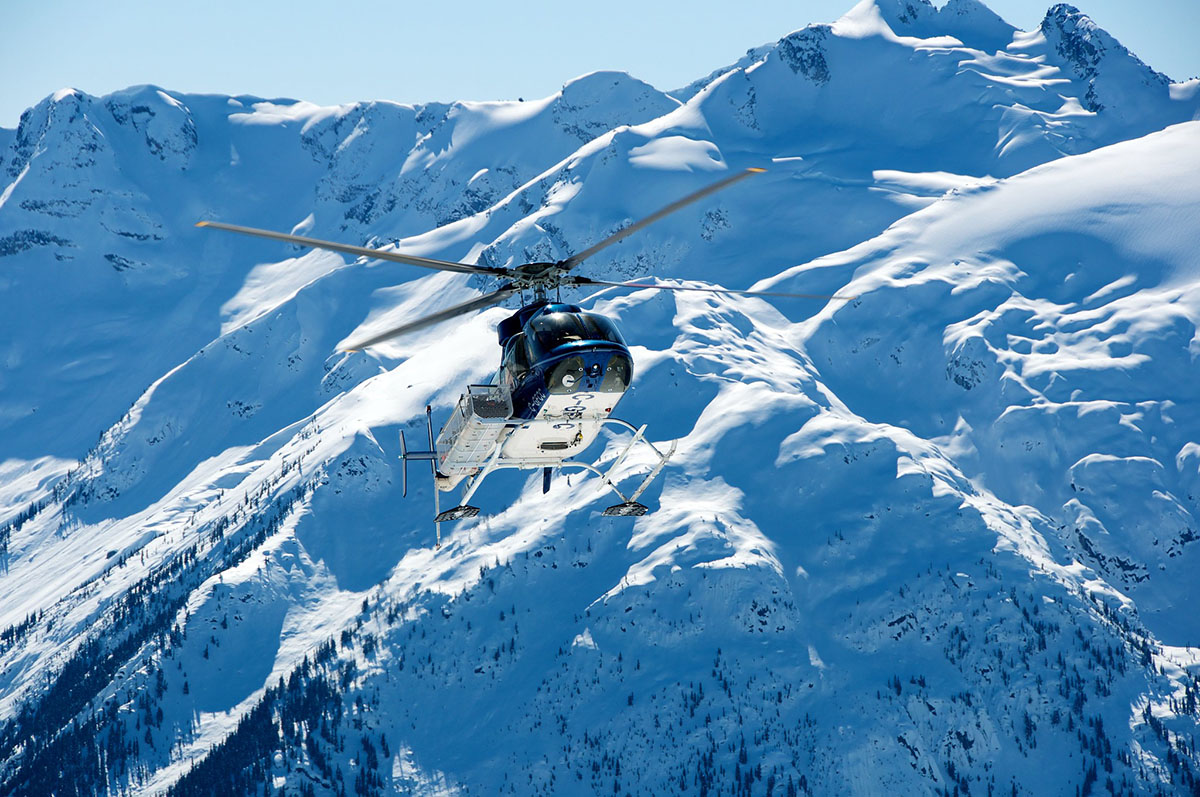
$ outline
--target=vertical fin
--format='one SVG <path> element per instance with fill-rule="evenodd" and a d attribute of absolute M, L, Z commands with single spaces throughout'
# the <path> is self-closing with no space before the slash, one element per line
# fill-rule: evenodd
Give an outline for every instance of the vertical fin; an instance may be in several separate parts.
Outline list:
<path fill-rule="evenodd" d="M 435 522 L 436 544 L 435 549 L 440 549 L 441 541 L 441 534 L 440 529 L 441 523 L 439 519 L 441 514 L 440 511 L 440 502 L 439 491 L 435 476 L 434 491 L 433 489 L 435 508 Z"/>
<path fill-rule="evenodd" d="M 402 475 L 402 497 L 407 497 L 407 448 L 403 428 L 399 433 L 401 449 Z"/>
<path fill-rule="evenodd" d="M 440 515 L 440 499 L 437 481 L 437 460 L 435 443 L 432 422 L 432 412 L 431 405 L 427 405 L 426 410 L 429 447 L 434 456 L 430 459 L 431 466 L 431 470 L 434 482 L 433 487 L 433 493 L 435 506 L 435 521 L 436 549 L 440 549 L 441 541 L 440 522 L 436 520 Z"/>
<path fill-rule="evenodd" d="M 429 447 L 430 451 L 434 452 L 434 456 L 431 460 L 431 471 L 436 479 L 437 469 L 436 452 L 433 428 L 432 423 L 432 413 L 431 406 L 427 405 L 426 409 Z"/>

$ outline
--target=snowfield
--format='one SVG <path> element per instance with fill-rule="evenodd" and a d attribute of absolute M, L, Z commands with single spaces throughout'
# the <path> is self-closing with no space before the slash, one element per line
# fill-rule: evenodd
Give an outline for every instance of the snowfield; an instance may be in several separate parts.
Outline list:
<path fill-rule="evenodd" d="M 100 98 L 65 88 L 30 109 L 16 131 L 0 131 L 0 794 L 1088 794 L 1192 794 L 1200 790 L 1200 369 L 1200 82 L 1171 83 L 1072 6 L 1054 5 L 1036 31 L 1017 31 L 976 0 L 864 0 L 835 23 L 809 25 L 678 91 L 663 92 L 621 72 L 587 74 L 542 101 L 406 105 L 378 102 L 326 107 L 285 99 L 188 95 L 145 85 Z M 495 288 L 485 279 L 317 252 L 192 227 L 204 218 L 492 266 L 565 258 L 688 192 L 751 165 L 767 172 L 659 222 L 580 267 L 588 277 L 852 296 L 834 301 L 609 289 L 570 298 L 617 321 L 635 354 L 635 382 L 615 412 L 678 450 L 636 520 L 602 517 L 608 498 L 592 479 L 559 473 L 544 496 L 539 474 L 496 474 L 477 494 L 481 517 L 445 526 L 444 546 L 433 548 L 432 484 L 416 463 L 402 499 L 399 431 L 419 440 L 427 404 L 443 420 L 467 384 L 489 380 L 499 360 L 493 329 L 517 301 L 351 354 L 338 346 Z M 628 435 L 605 435 L 588 454 L 611 460 Z M 632 455 L 621 467 L 632 478 L 654 463 Z"/>

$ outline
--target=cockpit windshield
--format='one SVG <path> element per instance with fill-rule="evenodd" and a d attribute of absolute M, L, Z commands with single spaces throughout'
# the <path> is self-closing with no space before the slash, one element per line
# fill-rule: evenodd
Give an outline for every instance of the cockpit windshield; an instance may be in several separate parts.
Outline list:
<path fill-rule="evenodd" d="M 580 313 L 557 312 L 544 314 L 532 320 L 530 324 L 538 349 L 547 354 L 565 344 L 578 341 L 599 341 L 615 343 L 623 346 L 624 342 L 618 330 L 610 320 L 602 316 Z"/>
<path fill-rule="evenodd" d="M 536 338 L 536 342 L 542 351 L 548 352 L 563 344 L 585 339 L 585 333 L 576 314 L 568 313 L 548 313 L 535 318 L 530 324 Z"/>
<path fill-rule="evenodd" d="M 624 340 L 613 322 L 604 316 L 585 314 L 581 314 L 577 317 L 588 333 L 588 337 L 594 340 L 601 340 L 624 345 Z"/>

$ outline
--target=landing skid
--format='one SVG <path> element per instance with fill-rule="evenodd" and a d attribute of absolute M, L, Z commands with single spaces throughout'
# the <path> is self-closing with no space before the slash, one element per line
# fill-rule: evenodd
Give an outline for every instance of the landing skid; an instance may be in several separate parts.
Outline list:
<path fill-rule="evenodd" d="M 637 500 L 657 477 L 675 452 L 678 441 L 673 441 L 665 453 L 644 438 L 646 424 L 637 429 L 625 421 L 613 418 L 605 418 L 601 423 L 617 425 L 634 432 L 633 437 L 604 471 L 599 468 L 603 463 L 590 464 L 568 460 L 555 461 L 544 458 L 508 458 L 500 455 L 507 435 L 501 435 L 492 447 L 483 466 L 466 480 L 460 505 L 444 511 L 440 510 L 437 467 L 432 425 L 431 408 L 427 406 L 426 411 L 430 442 L 430 451 L 409 451 L 401 430 L 401 458 L 405 465 L 403 480 L 404 495 L 407 494 L 407 461 L 412 460 L 430 460 L 435 483 L 434 495 L 437 548 L 441 543 L 440 523 L 477 517 L 480 509 L 468 503 L 485 478 L 495 470 L 543 468 L 543 492 L 548 491 L 551 468 L 577 468 L 597 475 L 605 486 L 614 492 L 622 502 L 605 509 L 602 514 L 608 517 L 641 517 L 650 510 Z M 628 455 L 638 443 L 643 443 L 654 453 L 658 461 L 635 490 L 628 496 L 620 489 L 613 477 Z M 523 424 L 540 423 L 558 423 L 555 419 L 522 421 Z"/>

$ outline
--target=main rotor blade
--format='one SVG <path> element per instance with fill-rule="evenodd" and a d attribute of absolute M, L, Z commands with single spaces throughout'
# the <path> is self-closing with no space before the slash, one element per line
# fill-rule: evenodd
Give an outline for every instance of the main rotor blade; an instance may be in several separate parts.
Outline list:
<path fill-rule="evenodd" d="M 676 286 L 659 284 L 624 282 L 613 282 L 582 277 L 573 277 L 573 282 L 578 285 L 593 285 L 647 289 L 682 291 L 692 291 L 753 296 L 851 301 L 857 299 L 857 296 L 839 295 L 828 295 L 776 292 L 742 290 L 706 287 Z"/>
<path fill-rule="evenodd" d="M 200 221 L 194 226 L 207 227 L 253 236 L 277 240 L 309 247 L 328 250 L 346 254 L 390 261 L 432 269 L 462 273 L 507 276 L 507 269 L 466 264 L 401 254 L 389 251 L 349 245 L 296 235 L 211 221 Z"/>
<path fill-rule="evenodd" d="M 494 292 L 445 309 L 364 340 L 357 341 L 346 346 L 343 351 L 350 352 L 357 351 L 395 337 L 417 331 L 452 318 L 500 303 L 518 292 L 517 288 L 507 285 Z"/>
<path fill-rule="evenodd" d="M 723 189 L 745 178 L 766 171 L 761 168 L 748 168 L 723 179 L 684 197 L 664 207 L 658 211 L 628 226 L 580 253 L 567 258 L 559 264 L 565 269 L 570 269 L 608 247 L 687 205 Z"/>

